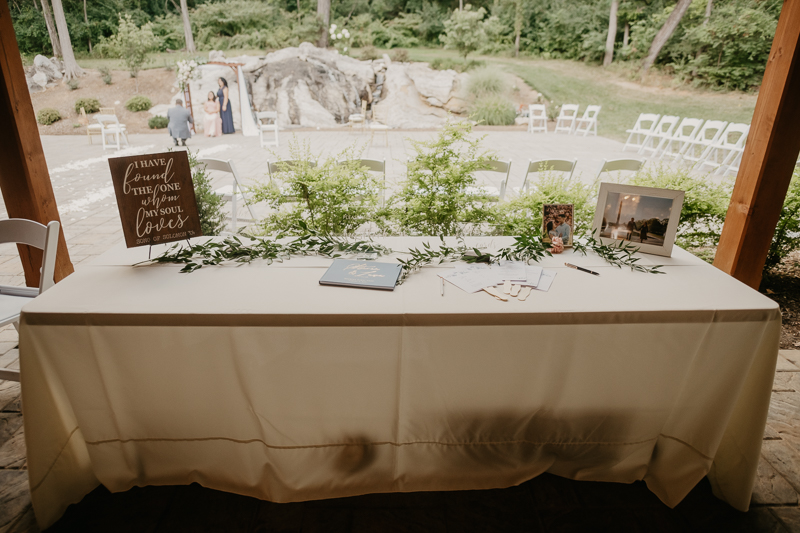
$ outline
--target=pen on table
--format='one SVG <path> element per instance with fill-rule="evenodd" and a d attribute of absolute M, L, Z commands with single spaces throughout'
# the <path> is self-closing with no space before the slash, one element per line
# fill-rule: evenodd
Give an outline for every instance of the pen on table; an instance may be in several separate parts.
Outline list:
<path fill-rule="evenodd" d="M 571 268 L 576 269 L 580 271 L 598 276 L 601 275 L 597 272 L 574 265 L 569 263 L 565 263 L 565 265 Z"/>

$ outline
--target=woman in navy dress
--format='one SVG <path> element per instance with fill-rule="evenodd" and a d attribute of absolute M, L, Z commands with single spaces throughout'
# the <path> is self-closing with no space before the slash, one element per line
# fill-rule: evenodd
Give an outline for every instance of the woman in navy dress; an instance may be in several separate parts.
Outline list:
<path fill-rule="evenodd" d="M 229 90 L 226 78 L 219 77 L 218 82 L 220 88 L 217 93 L 220 108 L 220 115 L 222 123 L 222 134 L 231 134 L 235 132 L 231 103 L 229 99 Z"/>

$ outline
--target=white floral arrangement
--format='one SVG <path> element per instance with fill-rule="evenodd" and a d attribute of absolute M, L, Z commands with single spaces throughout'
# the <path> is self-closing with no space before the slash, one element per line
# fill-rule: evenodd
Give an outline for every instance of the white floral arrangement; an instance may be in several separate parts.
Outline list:
<path fill-rule="evenodd" d="M 352 46 L 352 40 L 350 32 L 345 27 L 339 30 L 336 24 L 331 24 L 329 31 L 330 39 L 337 51 L 346 55 Z"/>
<path fill-rule="evenodd" d="M 181 91 L 184 91 L 189 82 L 199 78 L 198 62 L 194 60 L 181 60 L 176 63 L 176 76 L 179 87 Z"/>

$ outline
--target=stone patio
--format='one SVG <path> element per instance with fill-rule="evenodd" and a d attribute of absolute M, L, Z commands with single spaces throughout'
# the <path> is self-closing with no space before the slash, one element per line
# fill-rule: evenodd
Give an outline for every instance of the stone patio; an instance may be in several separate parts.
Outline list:
<path fill-rule="evenodd" d="M 198 487 L 149 487 L 112 495 L 100 487 L 71 509 L 51 531 L 474 531 L 593 531 L 611 529 L 623 531 L 800 531 L 800 352 L 782 351 L 779 359 L 757 483 L 750 513 L 740 513 L 713 497 L 705 480 L 674 511 L 666 507 L 640 483 L 629 485 L 569 481 L 552 475 L 543 475 L 520 486 L 503 490 L 377 495 L 295 504 L 275 504 Z M 107 160 L 118 153 L 88 143 L 87 136 L 43 136 L 43 143 L 71 257 L 76 269 L 123 240 Z M 433 131 L 362 132 L 346 130 L 282 132 L 281 147 L 273 154 L 259 147 L 258 138 L 247 138 L 238 134 L 210 139 L 199 137 L 188 142 L 192 151 L 200 150 L 200 156 L 233 159 L 246 182 L 266 180 L 267 161 L 289 157 L 288 140 L 294 135 L 323 157 L 338 153 L 355 142 L 364 147 L 362 157 L 387 160 L 387 185 L 394 188 L 405 172 L 405 162 L 412 152 L 409 137 L 420 140 L 436 135 Z M 521 186 L 528 159 L 555 158 L 578 159 L 576 175 L 591 183 L 603 160 L 638 156 L 632 151 L 622 152 L 622 143 L 604 138 L 587 138 L 488 128 L 476 134 L 487 135 L 483 146 L 496 152 L 500 159 L 513 161 L 509 188 Z M 28 491 L 19 384 L 0 380 L 0 533 L 36 531 Z M 24 285 L 22 270 L 14 245 L 0 245 L 0 284 Z M 131 135 L 130 146 L 121 153 L 129 155 L 170 149 L 172 141 L 164 134 Z M 17 333 L 11 326 L 0 330 L 0 367 L 18 368 Z M 5 207 L 0 207 L 0 219 L 6 217 Z"/>

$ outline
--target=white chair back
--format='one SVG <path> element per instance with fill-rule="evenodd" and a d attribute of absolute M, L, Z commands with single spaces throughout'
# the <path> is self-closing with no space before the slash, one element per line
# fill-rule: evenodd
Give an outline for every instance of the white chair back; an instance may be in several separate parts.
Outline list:
<path fill-rule="evenodd" d="M 619 159 L 615 160 L 604 160 L 596 176 L 595 181 L 599 180 L 601 175 L 605 172 L 629 171 L 638 172 L 644 165 L 644 160 L 634 159 Z"/>
<path fill-rule="evenodd" d="M 521 190 L 524 194 L 528 189 L 528 178 L 531 173 L 550 172 L 564 172 L 568 173 L 568 179 L 572 178 L 577 161 L 576 159 L 572 160 L 563 160 L 550 159 L 546 160 L 529 160 L 529 164 L 526 173 Z"/>
<path fill-rule="evenodd" d="M 659 159 L 663 159 L 666 157 L 676 158 L 680 155 L 687 143 L 693 141 L 697 135 L 704 122 L 702 119 L 688 118 L 684 118 L 676 128 L 672 136 L 664 144 Z"/>
<path fill-rule="evenodd" d="M 529 107 L 529 121 L 528 132 L 534 133 L 535 132 L 542 132 L 547 133 L 547 125 L 548 119 L 545 105 L 541 104 L 531 104 Z"/>
<path fill-rule="evenodd" d="M 256 120 L 259 131 L 260 141 L 261 147 L 270 146 L 279 146 L 279 130 L 278 115 L 277 111 L 261 111 L 256 113 Z M 269 132 L 274 132 L 274 136 L 272 140 L 266 139 L 264 134 Z"/>
<path fill-rule="evenodd" d="M 637 150 L 641 148 L 643 139 L 645 137 L 653 132 L 661 115 L 657 114 L 640 113 L 633 128 L 625 131 L 630 134 L 623 148 L 623 152 L 630 146 L 636 148 Z M 634 141 L 634 136 L 637 139 Z"/>
<path fill-rule="evenodd" d="M 42 266 L 38 293 L 42 293 L 54 285 L 54 276 L 55 262 L 60 225 L 58 221 L 52 221 L 46 226 L 34 221 L 23 219 L 7 219 L 0 221 L 0 243 L 16 243 L 30 245 L 43 251 Z"/>
<path fill-rule="evenodd" d="M 737 153 L 743 152 L 750 126 L 743 123 L 730 123 L 720 135 L 715 142 L 707 147 L 696 165 L 698 170 L 702 170 L 706 165 L 719 170 L 723 167 L 732 163 Z"/>
<path fill-rule="evenodd" d="M 497 201 L 503 201 L 506 193 L 512 161 L 511 160 L 503 161 L 495 160 L 497 161 L 489 161 L 477 170 L 479 172 L 487 172 L 499 174 L 503 176 L 499 188 L 483 186 L 481 188 L 481 192 L 483 192 L 490 196 L 497 196 Z"/>
<path fill-rule="evenodd" d="M 555 132 L 571 133 L 574 127 L 578 115 L 579 105 L 577 104 L 562 104 L 556 123 Z"/>
<path fill-rule="evenodd" d="M 726 121 L 709 120 L 704 123 L 702 127 L 693 140 L 686 142 L 680 155 L 682 160 L 695 164 L 702 160 L 707 153 L 707 148 L 717 142 L 727 125 Z"/>
<path fill-rule="evenodd" d="M 231 174 L 233 180 L 232 184 L 216 188 L 214 192 L 222 197 L 225 202 L 231 202 L 231 220 L 232 232 L 236 234 L 238 221 L 238 199 L 241 198 L 248 210 L 251 216 L 251 220 L 256 220 L 251 206 L 243 192 L 239 175 L 233 160 L 225 160 L 214 158 L 199 158 L 197 162 L 205 165 L 207 170 L 223 172 Z"/>
<path fill-rule="evenodd" d="M 580 119 L 577 119 L 574 131 L 576 135 L 581 134 L 586 137 L 591 131 L 597 136 L 597 117 L 602 107 L 598 105 L 588 105 L 583 115 Z"/>
<path fill-rule="evenodd" d="M 110 146 L 120 149 L 122 140 L 124 140 L 127 145 L 128 143 L 125 124 L 120 124 L 116 114 L 101 114 L 95 115 L 95 118 L 101 127 L 100 131 L 104 149 Z M 109 137 L 113 138 L 113 143 L 109 142 Z"/>
<path fill-rule="evenodd" d="M 671 138 L 680 119 L 678 116 L 664 115 L 660 119 L 651 132 L 646 137 L 639 150 L 639 154 L 646 154 L 651 151 L 653 156 L 657 156 L 665 143 Z"/>
<path fill-rule="evenodd" d="M 361 166 L 366 168 L 369 172 L 378 172 L 382 174 L 383 181 L 382 194 L 382 201 L 385 201 L 386 164 L 385 160 L 360 159 L 350 160 L 344 159 L 338 161 L 337 164 L 341 166 L 356 162 Z"/>

